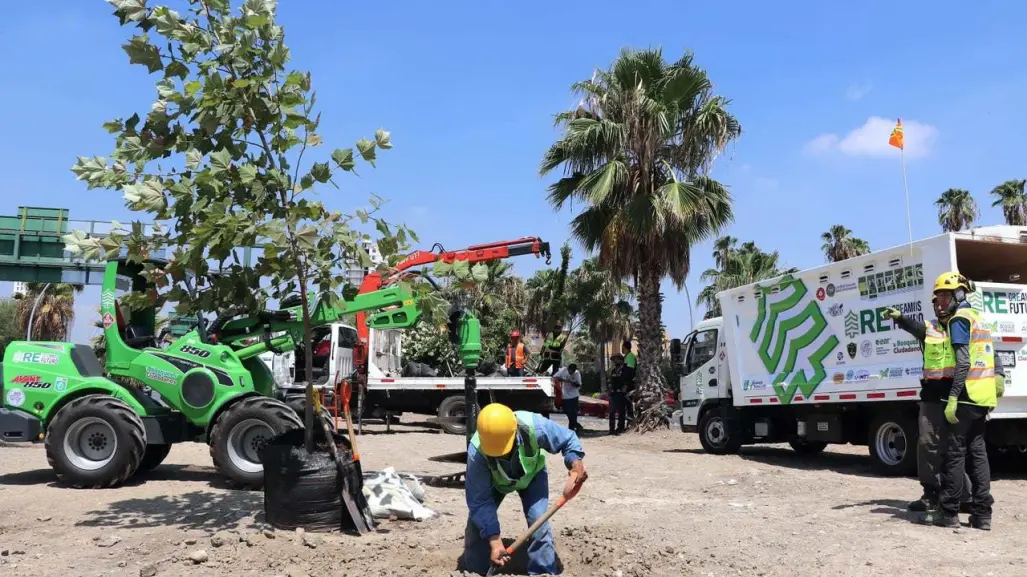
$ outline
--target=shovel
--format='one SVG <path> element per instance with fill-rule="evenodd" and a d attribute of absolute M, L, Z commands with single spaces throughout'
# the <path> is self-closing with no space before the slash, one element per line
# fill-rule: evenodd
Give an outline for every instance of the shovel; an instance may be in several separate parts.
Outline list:
<path fill-rule="evenodd" d="M 330 454 L 337 464 L 338 474 L 343 486 L 341 496 L 342 501 L 357 533 L 362 534 L 372 531 L 374 526 L 372 517 L 370 523 L 366 520 L 371 517 L 368 505 L 360 487 L 353 487 L 350 482 L 350 478 L 345 472 L 345 468 L 334 441 L 334 436 L 323 415 L 319 397 L 315 394 L 313 406 L 316 420 L 321 423 L 322 428 L 326 436 Z M 363 515 L 365 509 L 368 516 Z"/>
<path fill-rule="evenodd" d="M 551 505 L 544 515 L 539 518 L 519 537 L 509 546 L 506 549 L 505 556 L 509 557 L 518 549 L 547 521 L 572 498 L 578 493 L 583 483 L 578 483 L 567 497 L 561 495 L 553 505 Z M 492 563 L 485 577 L 492 577 L 497 566 Z"/>
<path fill-rule="evenodd" d="M 344 380 L 342 386 L 341 397 L 347 429 L 349 439 L 352 451 L 352 457 L 357 476 L 358 478 L 363 479 L 363 473 L 358 450 L 351 416 L 350 403 L 352 392 L 352 385 L 349 380 Z M 366 525 L 372 528 L 375 526 L 374 520 L 365 498 L 361 492 L 359 503 Z"/>

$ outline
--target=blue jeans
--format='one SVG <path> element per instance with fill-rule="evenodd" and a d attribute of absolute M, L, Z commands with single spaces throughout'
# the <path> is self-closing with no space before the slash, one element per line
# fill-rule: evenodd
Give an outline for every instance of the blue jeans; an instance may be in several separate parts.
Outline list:
<path fill-rule="evenodd" d="M 559 574 L 551 526 L 548 520 L 536 531 L 532 537 L 522 548 L 526 547 L 528 557 L 527 570 L 529 575 L 548 574 Z M 490 556 L 491 549 L 487 540 L 481 537 L 479 528 L 469 518 L 465 529 L 464 560 L 464 570 L 484 575 L 491 565 Z M 528 527 L 548 510 L 548 470 L 542 469 L 524 490 L 519 492 Z M 497 509 L 506 495 L 494 490 L 493 496 Z"/>
<path fill-rule="evenodd" d="M 568 419 L 568 428 L 577 431 L 580 426 L 578 422 L 579 406 L 579 397 L 574 397 L 572 398 L 566 398 L 562 399 L 563 410 Z"/>

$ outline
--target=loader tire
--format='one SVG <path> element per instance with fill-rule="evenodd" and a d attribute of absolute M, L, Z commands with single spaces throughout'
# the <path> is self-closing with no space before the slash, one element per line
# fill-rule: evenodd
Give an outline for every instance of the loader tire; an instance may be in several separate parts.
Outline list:
<path fill-rule="evenodd" d="M 263 466 L 259 456 L 259 451 L 267 441 L 290 430 L 304 428 L 303 423 L 292 408 L 281 401 L 263 396 L 242 398 L 219 416 L 212 429 L 209 444 L 209 452 L 215 467 L 232 487 L 257 490 L 262 488 L 264 480 Z"/>
<path fill-rule="evenodd" d="M 305 397 L 299 396 L 294 396 L 286 399 L 285 403 L 296 413 L 300 420 L 300 421 L 305 423 L 305 415 L 306 401 Z M 322 417 L 328 425 L 330 430 L 334 432 L 337 431 L 335 420 L 326 410 L 323 410 Z"/>
<path fill-rule="evenodd" d="M 92 394 L 73 400 L 59 410 L 48 427 L 44 442 L 47 459 L 61 483 L 76 488 L 107 488 L 119 486 L 132 476 L 140 466 L 147 447 L 145 429 L 141 418 L 129 405 L 110 395 Z"/>

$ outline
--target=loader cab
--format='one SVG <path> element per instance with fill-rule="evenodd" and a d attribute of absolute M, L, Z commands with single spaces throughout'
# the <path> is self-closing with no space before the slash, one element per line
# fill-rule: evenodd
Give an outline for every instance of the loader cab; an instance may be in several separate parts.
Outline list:
<path fill-rule="evenodd" d="M 125 296 L 134 293 L 144 293 L 155 290 L 154 285 L 146 280 L 141 274 L 148 263 L 158 267 L 166 266 L 167 262 L 162 260 L 147 260 L 143 262 L 130 262 L 126 259 L 118 259 L 107 262 L 101 294 L 101 317 L 108 349 L 108 362 L 127 363 L 143 349 L 157 346 L 156 329 L 156 307 L 151 306 L 133 310 L 124 304 Z"/>

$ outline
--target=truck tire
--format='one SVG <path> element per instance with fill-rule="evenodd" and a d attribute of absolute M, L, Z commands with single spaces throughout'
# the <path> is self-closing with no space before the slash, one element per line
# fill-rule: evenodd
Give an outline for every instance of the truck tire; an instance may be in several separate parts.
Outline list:
<path fill-rule="evenodd" d="M 154 469 L 161 464 L 170 452 L 172 445 L 168 444 L 149 444 L 146 448 L 144 455 L 135 474 L 137 475 L 144 474 Z"/>
<path fill-rule="evenodd" d="M 126 403 L 110 395 L 94 394 L 74 399 L 58 411 L 47 430 L 44 444 L 48 461 L 61 483 L 77 488 L 108 488 L 118 486 L 131 477 L 139 467 L 147 447 L 144 425 L 138 414 Z"/>
<path fill-rule="evenodd" d="M 234 487 L 259 490 L 263 485 L 263 466 L 259 457 L 259 450 L 269 439 L 293 429 L 304 429 L 303 423 L 292 408 L 280 401 L 269 397 L 259 396 L 241 399 L 219 416 L 212 429 L 209 450 L 215 468 Z"/>
<path fill-rule="evenodd" d="M 305 397 L 294 396 L 286 399 L 285 403 L 295 412 L 302 422 L 305 422 L 305 413 L 306 401 Z M 330 430 L 334 432 L 337 431 L 335 420 L 327 411 L 324 411 L 322 415 L 323 419 L 328 425 Z"/>
<path fill-rule="evenodd" d="M 717 455 L 735 454 L 739 451 L 741 444 L 736 424 L 733 418 L 729 417 L 726 410 L 722 408 L 713 408 L 703 413 L 699 420 L 698 429 L 701 445 L 706 452 Z"/>
<path fill-rule="evenodd" d="M 440 420 L 454 417 L 465 417 L 466 415 L 464 396 L 462 394 L 448 397 L 441 402 L 438 411 L 438 416 Z M 466 432 L 466 423 L 462 421 L 458 423 L 452 423 L 440 421 L 440 425 L 446 433 L 458 435 L 464 435 Z"/>
<path fill-rule="evenodd" d="M 789 443 L 795 452 L 801 455 L 815 455 L 824 451 L 829 443 L 821 441 L 811 441 L 800 438 L 796 438 L 789 441 Z"/>
<path fill-rule="evenodd" d="M 897 413 L 889 413 L 872 419 L 868 432 L 868 445 L 873 468 L 877 473 L 888 476 L 908 476 L 917 473 L 916 447 L 918 432 L 917 422 L 914 417 Z"/>

